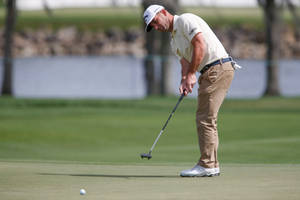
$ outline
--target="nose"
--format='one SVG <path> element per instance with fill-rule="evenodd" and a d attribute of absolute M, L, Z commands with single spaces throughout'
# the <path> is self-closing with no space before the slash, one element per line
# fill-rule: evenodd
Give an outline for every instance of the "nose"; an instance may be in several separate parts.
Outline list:
<path fill-rule="evenodd" d="M 156 30 L 158 30 L 158 26 L 157 25 L 153 25 L 153 28 Z"/>

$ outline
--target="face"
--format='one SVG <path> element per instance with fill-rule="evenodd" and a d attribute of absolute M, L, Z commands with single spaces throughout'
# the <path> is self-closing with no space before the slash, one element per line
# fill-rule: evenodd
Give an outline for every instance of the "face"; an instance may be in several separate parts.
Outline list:
<path fill-rule="evenodd" d="M 162 11 L 158 13 L 151 22 L 150 24 L 155 30 L 163 32 L 167 32 L 170 26 L 170 25 L 169 21 L 167 17 L 163 12 L 164 11 Z"/>

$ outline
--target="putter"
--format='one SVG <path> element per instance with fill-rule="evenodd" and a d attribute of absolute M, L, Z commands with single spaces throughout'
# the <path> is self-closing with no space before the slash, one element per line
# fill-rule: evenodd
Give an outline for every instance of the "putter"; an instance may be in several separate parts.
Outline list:
<path fill-rule="evenodd" d="M 149 152 L 150 153 L 143 153 L 140 155 L 142 159 L 144 158 L 148 158 L 148 160 L 152 158 L 152 155 L 151 154 L 155 146 L 167 125 L 169 121 L 175 112 L 178 106 L 184 97 L 184 92 L 183 92 L 180 97 L 177 103 L 173 109 L 167 120 L 164 125 L 156 139 L 153 144 Z"/>

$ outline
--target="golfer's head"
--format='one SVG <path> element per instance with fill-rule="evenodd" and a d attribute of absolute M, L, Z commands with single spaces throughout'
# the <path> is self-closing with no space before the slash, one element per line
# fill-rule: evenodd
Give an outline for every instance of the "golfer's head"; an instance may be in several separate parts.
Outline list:
<path fill-rule="evenodd" d="M 169 30 L 170 24 L 168 17 L 168 13 L 164 8 L 163 6 L 157 5 L 150 5 L 145 11 L 143 17 L 146 24 L 146 26 L 145 31 L 148 32 L 153 28 L 159 31 L 166 32 Z"/>

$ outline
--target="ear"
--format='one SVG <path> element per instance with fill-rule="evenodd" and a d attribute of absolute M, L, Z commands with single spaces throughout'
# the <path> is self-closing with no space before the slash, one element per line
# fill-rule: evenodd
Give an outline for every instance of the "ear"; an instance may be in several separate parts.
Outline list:
<path fill-rule="evenodd" d="M 167 16 L 167 10 L 164 9 L 160 12 L 164 15 Z"/>

